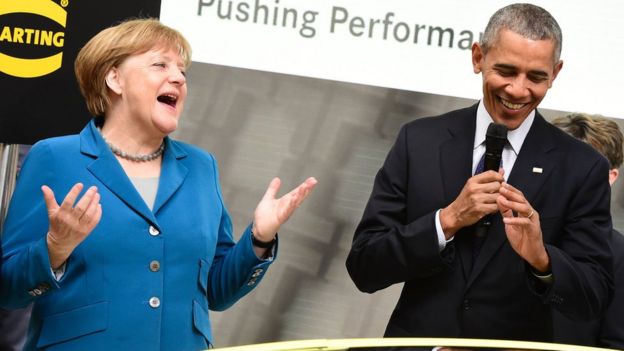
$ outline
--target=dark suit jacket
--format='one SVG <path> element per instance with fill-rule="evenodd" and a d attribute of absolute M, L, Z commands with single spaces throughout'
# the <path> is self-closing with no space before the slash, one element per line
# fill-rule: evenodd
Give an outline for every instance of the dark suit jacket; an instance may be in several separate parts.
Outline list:
<path fill-rule="evenodd" d="M 614 256 L 614 277 L 615 289 L 613 297 L 606 312 L 601 319 L 593 321 L 574 321 L 555 311 L 553 314 L 555 341 L 560 343 L 585 345 L 592 346 L 596 345 L 602 347 L 618 349 L 624 349 L 624 236 L 615 230 L 612 239 L 612 249 Z"/>
<path fill-rule="evenodd" d="M 521 190 L 539 214 L 545 244 L 550 258 L 554 281 L 549 287 L 535 279 L 525 261 L 518 256 L 508 243 L 500 214 L 496 213 L 479 255 L 472 263 L 472 227 L 461 229 L 441 253 L 438 248 L 434 219 L 437 210 L 446 206 L 457 197 L 471 173 L 472 155 L 477 105 L 435 117 L 416 120 L 405 125 L 376 178 L 371 196 L 355 235 L 346 266 L 359 290 L 371 293 L 397 283 L 405 282 L 401 296 L 388 324 L 385 336 L 468 337 L 551 341 L 552 337 L 550 305 L 563 313 L 586 319 L 601 312 L 605 307 L 612 289 L 611 255 L 608 243 L 612 228 L 609 207 L 610 195 L 607 161 L 593 149 L 553 127 L 537 114 L 508 179 L 509 183 Z"/>

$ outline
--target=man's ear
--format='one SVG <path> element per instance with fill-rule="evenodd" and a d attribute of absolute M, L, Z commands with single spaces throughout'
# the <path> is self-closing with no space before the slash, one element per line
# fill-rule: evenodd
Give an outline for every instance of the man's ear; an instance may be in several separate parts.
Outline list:
<path fill-rule="evenodd" d="M 478 42 L 474 42 L 472 46 L 472 60 L 473 70 L 475 74 L 481 73 L 482 69 L 483 52 L 482 48 Z"/>
<path fill-rule="evenodd" d="M 563 62 L 561 59 L 560 61 L 556 63 L 553 70 L 553 74 L 552 79 L 551 79 L 549 84 L 549 88 L 553 86 L 552 85 L 557 76 L 561 70 L 563 66 Z"/>
<path fill-rule="evenodd" d="M 107 87 L 116 94 L 121 95 L 122 90 L 119 77 L 119 72 L 117 68 L 116 67 L 112 67 L 106 75 L 105 79 Z"/>

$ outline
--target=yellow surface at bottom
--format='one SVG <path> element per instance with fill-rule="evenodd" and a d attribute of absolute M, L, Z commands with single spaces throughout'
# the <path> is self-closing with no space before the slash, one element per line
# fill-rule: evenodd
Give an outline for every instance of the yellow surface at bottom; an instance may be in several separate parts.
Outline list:
<path fill-rule="evenodd" d="M 563 344 L 503 340 L 483 339 L 428 338 L 361 338 L 359 339 L 319 339 L 266 343 L 213 349 L 221 351 L 313 351 L 317 350 L 330 351 L 353 349 L 364 347 L 432 347 L 441 346 L 450 347 L 473 348 L 490 348 L 516 350 L 541 350 L 564 351 L 590 351 L 609 350 L 609 349 Z"/>

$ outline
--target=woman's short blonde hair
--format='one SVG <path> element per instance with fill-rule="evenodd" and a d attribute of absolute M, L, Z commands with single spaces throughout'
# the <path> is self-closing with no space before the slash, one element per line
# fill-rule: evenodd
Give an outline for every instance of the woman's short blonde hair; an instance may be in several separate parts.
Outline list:
<path fill-rule="evenodd" d="M 111 69 L 119 65 L 129 56 L 143 53 L 155 48 L 172 49 L 177 50 L 186 67 L 190 66 L 191 58 L 191 48 L 186 39 L 177 31 L 160 23 L 157 19 L 136 19 L 128 20 L 100 32 L 90 40 L 80 51 L 75 61 L 74 69 L 81 92 L 85 99 L 89 112 L 95 116 L 103 116 L 110 104 L 106 82 L 106 76 Z"/>

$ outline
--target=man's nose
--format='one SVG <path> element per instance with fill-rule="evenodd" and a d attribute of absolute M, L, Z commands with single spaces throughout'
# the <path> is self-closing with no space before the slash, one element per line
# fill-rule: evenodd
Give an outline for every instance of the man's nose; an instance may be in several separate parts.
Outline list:
<path fill-rule="evenodd" d="M 525 97 L 529 95 L 529 83 L 526 77 L 518 76 L 511 80 L 505 89 L 506 93 L 512 97 L 519 98 Z"/>

